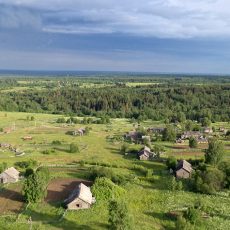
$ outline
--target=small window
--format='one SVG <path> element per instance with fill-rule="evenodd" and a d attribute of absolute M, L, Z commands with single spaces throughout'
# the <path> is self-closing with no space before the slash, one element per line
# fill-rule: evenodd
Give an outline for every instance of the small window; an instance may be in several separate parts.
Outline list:
<path fill-rule="evenodd" d="M 80 204 L 76 204 L 76 207 L 80 208 L 82 206 Z"/>

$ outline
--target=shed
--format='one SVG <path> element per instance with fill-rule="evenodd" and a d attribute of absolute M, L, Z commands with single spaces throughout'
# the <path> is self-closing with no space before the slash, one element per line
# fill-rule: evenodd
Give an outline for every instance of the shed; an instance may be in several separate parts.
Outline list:
<path fill-rule="evenodd" d="M 90 188 L 85 185 L 82 183 L 80 183 L 73 191 L 69 197 L 64 201 L 64 203 L 67 209 L 72 210 L 86 209 L 90 208 L 93 203 L 95 203 L 95 199 L 92 195 Z"/>
<path fill-rule="evenodd" d="M 180 160 L 176 168 L 176 177 L 179 178 L 189 178 L 191 175 L 193 169 L 192 168 L 191 164 L 185 160 L 181 160 L 181 162 Z"/>
<path fill-rule="evenodd" d="M 144 149 L 143 147 L 138 153 L 138 156 L 140 160 L 148 160 L 155 156 L 156 154 L 152 152 L 151 151 L 149 147 L 145 146 L 144 145 Z"/>
<path fill-rule="evenodd" d="M 13 167 L 6 169 L 5 171 L 0 174 L 0 183 L 13 183 L 18 181 L 19 179 L 19 173 L 20 175 L 19 171 L 18 171 Z"/>

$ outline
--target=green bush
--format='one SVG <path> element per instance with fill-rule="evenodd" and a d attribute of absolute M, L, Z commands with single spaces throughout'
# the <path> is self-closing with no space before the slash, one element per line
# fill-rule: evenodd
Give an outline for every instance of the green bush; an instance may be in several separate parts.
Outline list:
<path fill-rule="evenodd" d="M 102 177 L 96 179 L 94 184 L 92 188 L 92 192 L 94 196 L 95 196 L 97 200 L 107 200 L 115 198 L 120 198 L 125 192 L 125 190 L 111 181 L 109 178 Z"/>
<path fill-rule="evenodd" d="M 134 229 L 134 228 L 131 216 L 130 216 L 128 207 L 125 201 L 121 200 L 111 200 L 109 204 L 109 219 L 108 221 L 110 225 L 109 229 L 114 230 L 129 230 Z"/>
<path fill-rule="evenodd" d="M 72 153 L 78 153 L 79 152 L 79 148 L 78 148 L 77 144 L 73 143 L 71 143 L 69 148 L 69 152 Z"/>

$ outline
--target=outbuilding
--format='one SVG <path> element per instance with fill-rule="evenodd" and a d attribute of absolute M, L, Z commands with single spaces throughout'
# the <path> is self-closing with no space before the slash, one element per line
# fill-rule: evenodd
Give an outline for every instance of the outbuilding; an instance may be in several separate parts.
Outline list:
<path fill-rule="evenodd" d="M 192 171 L 193 170 L 191 164 L 185 160 L 181 160 L 181 162 L 180 160 L 176 168 L 176 177 L 179 178 L 190 178 Z"/>
<path fill-rule="evenodd" d="M 0 174 L 0 183 L 6 184 L 4 183 L 13 183 L 18 181 L 19 179 L 19 173 L 20 175 L 19 171 L 18 171 L 13 167 L 6 169 L 5 171 Z"/>
<path fill-rule="evenodd" d="M 65 205 L 68 210 L 73 210 L 86 209 L 90 208 L 93 203 L 95 203 L 95 199 L 92 195 L 90 188 L 85 185 L 82 183 L 80 183 L 73 191 L 69 197 L 64 202 Z"/>

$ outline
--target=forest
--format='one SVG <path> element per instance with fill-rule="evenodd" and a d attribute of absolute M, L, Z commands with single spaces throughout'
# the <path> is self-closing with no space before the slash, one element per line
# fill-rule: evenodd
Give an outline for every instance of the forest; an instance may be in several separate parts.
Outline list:
<path fill-rule="evenodd" d="M 89 78 L 84 80 L 84 86 L 81 78 L 73 78 L 69 80 L 54 78 L 31 80 L 30 85 L 26 82 L 27 88 L 17 79 L 1 79 L 1 87 L 0 110 L 5 111 L 28 112 L 35 112 L 70 115 L 73 114 L 80 116 L 94 116 L 101 117 L 106 115 L 112 118 L 133 118 L 141 120 L 149 119 L 156 120 L 169 120 L 171 123 L 176 121 L 180 122 L 187 119 L 194 120 L 199 122 L 206 117 L 213 122 L 230 120 L 230 83 L 222 83 L 224 80 L 220 78 L 219 82 L 210 78 L 205 78 L 206 84 L 202 83 L 204 79 L 200 78 L 196 79 L 190 78 L 190 80 L 184 82 L 183 78 L 153 78 L 146 78 L 136 77 L 134 83 L 129 81 L 129 77 L 125 77 L 115 78 L 111 77 L 106 80 L 97 78 Z M 21 85 L 23 90 L 4 90 L 5 88 L 16 87 L 20 89 Z M 137 83 L 142 81 L 142 85 Z M 34 87 L 32 91 L 30 87 Z"/>

